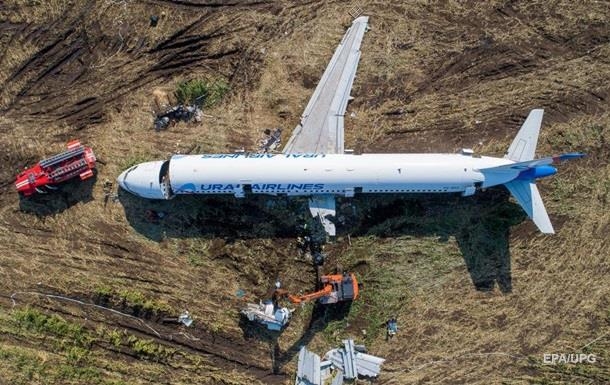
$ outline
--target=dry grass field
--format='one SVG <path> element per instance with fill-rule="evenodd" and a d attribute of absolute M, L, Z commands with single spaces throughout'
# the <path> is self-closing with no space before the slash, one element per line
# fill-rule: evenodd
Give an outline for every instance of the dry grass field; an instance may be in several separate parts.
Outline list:
<path fill-rule="evenodd" d="M 126 0 L 64 1 L 6 0 L 0 3 L 0 350 L 0 384 L 292 384 L 300 345 L 321 354 L 348 336 L 366 345 L 373 354 L 387 358 L 378 384 L 610 384 L 610 5 L 604 1 L 357 1 L 286 1 Z M 357 3 L 371 19 L 346 120 L 346 147 L 361 152 L 453 152 L 468 146 L 483 154 L 502 156 L 531 108 L 545 108 L 538 155 L 582 150 L 588 157 L 560 166 L 558 175 L 538 183 L 557 235 L 543 236 L 501 187 L 466 198 L 455 196 L 369 196 L 340 201 L 340 237 L 325 249 L 329 259 L 323 269 L 330 272 L 337 266 L 356 272 L 363 284 L 362 297 L 349 308 L 322 310 L 310 305 L 298 308 L 290 326 L 279 337 L 252 327 L 238 316 L 242 304 L 262 298 L 278 277 L 290 291 L 307 291 L 314 287 L 314 269 L 298 252 L 295 241 L 307 219 L 306 200 L 258 197 L 246 200 L 215 197 L 178 197 L 168 202 L 150 202 L 119 192 L 118 200 L 105 203 L 103 185 L 132 163 L 166 158 L 171 154 L 255 149 L 264 128 L 283 127 L 287 139 L 351 18 L 346 10 Z M 12 183 L 20 169 L 59 151 L 74 137 L 93 147 L 99 159 L 96 181 L 69 183 L 57 194 L 20 200 Z M 152 129 L 153 92 L 161 89 L 171 94 L 179 82 L 196 78 L 225 80 L 232 88 L 221 103 L 207 110 L 202 123 L 180 123 L 161 133 Z M 543 365 L 543 353 L 589 353 L 597 356 L 596 363 Z M 385 341 L 383 322 L 395 314 L 401 330 L 393 340 Z M 165 321 L 188 308 L 195 321 L 190 329 Z M 153 224 L 144 216 L 149 208 L 169 214 Z M 150 15 L 161 16 L 157 27 L 149 26 Z"/>

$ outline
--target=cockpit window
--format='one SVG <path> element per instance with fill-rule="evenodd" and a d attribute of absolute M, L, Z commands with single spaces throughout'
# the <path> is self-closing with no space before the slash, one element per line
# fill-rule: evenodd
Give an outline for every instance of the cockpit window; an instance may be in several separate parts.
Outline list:
<path fill-rule="evenodd" d="M 159 178 L 159 182 L 160 184 L 168 177 L 169 163 L 170 162 L 169 160 L 164 162 L 160 169 Z"/>
<path fill-rule="evenodd" d="M 129 173 L 136 169 L 138 166 L 139 165 L 134 165 L 136 166 L 133 166 L 126 171 L 123 176 L 123 181 L 125 181 Z"/>

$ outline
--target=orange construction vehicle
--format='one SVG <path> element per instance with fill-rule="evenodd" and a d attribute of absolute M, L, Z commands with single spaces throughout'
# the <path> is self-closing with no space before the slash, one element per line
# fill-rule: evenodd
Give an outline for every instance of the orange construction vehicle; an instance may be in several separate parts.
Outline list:
<path fill-rule="evenodd" d="M 305 302 L 318 299 L 321 304 L 332 304 L 340 302 L 356 300 L 359 293 L 359 288 L 357 280 L 353 273 L 343 273 L 345 274 L 326 275 L 321 277 L 320 281 L 324 285 L 322 289 L 312 293 L 301 295 L 297 295 L 289 294 L 286 290 L 280 289 L 276 290 L 276 296 L 281 297 L 287 297 L 289 301 L 295 304 L 299 304 Z"/>

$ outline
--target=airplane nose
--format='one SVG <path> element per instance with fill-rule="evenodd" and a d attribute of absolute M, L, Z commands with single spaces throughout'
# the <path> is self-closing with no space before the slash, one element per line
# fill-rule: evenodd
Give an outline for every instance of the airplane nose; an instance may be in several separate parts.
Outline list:
<path fill-rule="evenodd" d="M 153 162 L 146 162 L 133 166 L 121 173 L 117 179 L 118 184 L 126 191 L 139 197 L 151 199 L 169 199 L 169 197 L 164 194 L 160 179 L 160 175 L 164 161 L 155 161 Z"/>
<path fill-rule="evenodd" d="M 132 190 L 134 189 L 129 187 L 134 187 L 134 182 L 138 182 L 132 178 L 129 174 L 137 168 L 137 166 L 133 166 L 128 169 L 124 170 L 117 178 L 117 182 L 120 187 L 124 190 L 132 194 L 138 195 Z"/>
<path fill-rule="evenodd" d="M 127 189 L 124 182 L 127 172 L 127 171 L 128 170 L 124 171 L 117 177 L 117 182 L 122 189 L 127 190 Z"/>

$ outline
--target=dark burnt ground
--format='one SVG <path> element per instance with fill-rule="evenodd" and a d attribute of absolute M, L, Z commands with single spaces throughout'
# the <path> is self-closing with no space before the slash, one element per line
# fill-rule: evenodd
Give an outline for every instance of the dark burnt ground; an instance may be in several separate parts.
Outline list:
<path fill-rule="evenodd" d="M 244 83 L 242 65 L 254 65 L 258 62 L 255 51 L 249 49 L 247 36 L 255 34 L 260 25 L 250 25 L 239 21 L 245 12 L 272 12 L 273 5 L 263 2 L 251 2 L 222 6 L 202 6 L 195 10 L 186 9 L 186 3 L 176 4 L 157 2 L 153 6 L 120 1 L 69 7 L 57 18 L 38 22 L 11 22 L 9 17 L 2 22 L 2 51 L 9 51 L 18 45 L 33 46 L 31 55 L 13 68 L 8 68 L 2 83 L 3 113 L 9 117 L 41 124 L 49 122 L 62 122 L 77 130 L 103 121 L 105 114 L 127 96 L 146 85 L 160 82 L 171 77 L 204 68 L 211 73 L 219 73 L 236 83 Z M 158 15 L 165 11 L 169 18 L 181 17 L 181 23 L 166 22 L 163 36 L 153 34 L 159 31 L 148 26 L 148 15 Z M 4 15 L 10 14 L 17 6 L 4 5 Z"/>

